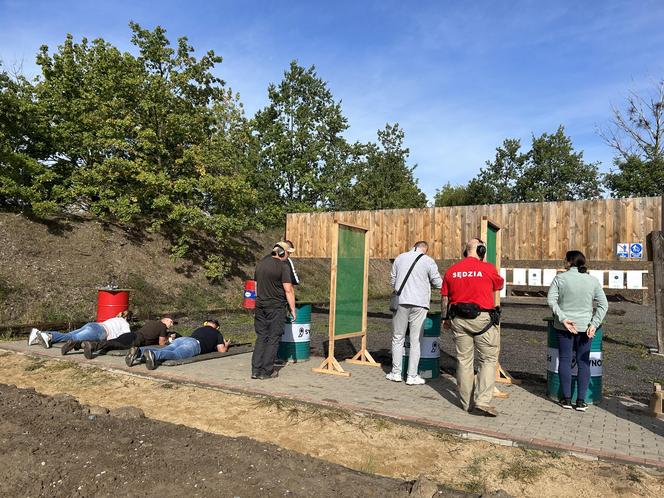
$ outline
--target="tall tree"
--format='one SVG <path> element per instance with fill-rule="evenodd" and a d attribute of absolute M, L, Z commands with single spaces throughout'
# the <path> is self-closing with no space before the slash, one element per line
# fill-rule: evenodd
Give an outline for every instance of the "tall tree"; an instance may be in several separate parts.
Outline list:
<path fill-rule="evenodd" d="M 426 206 L 427 201 L 426 196 L 418 186 L 417 180 L 413 174 L 416 166 L 408 166 L 409 149 L 404 147 L 404 132 L 397 123 L 393 125 L 387 124 L 384 129 L 378 131 L 378 144 L 370 143 L 358 146 L 361 158 L 355 163 L 353 171 L 352 185 L 345 193 L 337 208 L 342 209 L 370 209 L 420 208 Z"/>
<path fill-rule="evenodd" d="M 515 202 L 519 201 L 519 194 L 516 188 L 518 180 L 522 177 L 531 157 L 531 152 L 522 153 L 520 139 L 505 139 L 502 146 L 496 148 L 496 154 L 493 161 L 486 161 L 486 165 L 475 178 L 468 184 L 466 200 L 467 204 L 495 204 Z"/>
<path fill-rule="evenodd" d="M 59 209 L 50 199 L 52 187 L 58 183 L 57 179 L 40 160 L 49 155 L 49 145 L 46 132 L 48 122 L 40 113 L 34 97 L 34 86 L 20 75 L 11 75 L 5 71 L 0 71 L 0 209 L 8 209 L 41 215 L 51 214 Z"/>
<path fill-rule="evenodd" d="M 614 165 L 618 168 L 605 175 L 605 184 L 614 195 L 619 197 L 634 196 L 655 196 L 664 194 L 664 80 L 661 80 L 650 95 L 643 96 L 633 92 L 628 96 L 625 110 L 613 107 L 613 119 L 609 128 L 599 132 L 605 142 L 615 150 L 617 155 L 614 159 Z"/>
<path fill-rule="evenodd" d="M 453 185 L 449 182 L 438 189 L 437 188 L 434 198 L 434 203 L 435 207 L 460 206 L 472 204 L 468 198 L 468 186 L 460 185 Z"/>
<path fill-rule="evenodd" d="M 441 202 L 444 197 L 465 205 L 522 202 L 571 200 L 595 198 L 601 194 L 600 180 L 597 163 L 584 163 L 583 152 L 576 152 L 570 139 L 561 124 L 554 134 L 545 133 L 538 137 L 533 136 L 531 150 L 522 153 L 520 141 L 516 139 L 506 139 L 501 146 L 497 148 L 494 160 L 486 162 L 486 166 L 465 186 L 452 189 L 447 186 L 439 191 Z"/>
<path fill-rule="evenodd" d="M 347 121 L 342 112 L 340 103 L 335 101 L 326 83 L 317 75 L 314 65 L 306 69 L 293 60 L 279 85 L 271 84 L 268 89 L 270 104 L 255 114 L 253 123 L 259 148 L 259 157 L 255 183 L 261 197 L 262 215 L 268 222 L 281 223 L 286 212 L 297 211 L 308 211 L 328 208 L 333 202 L 338 185 L 347 176 L 346 169 L 350 148 L 342 134 L 348 127 Z"/>
<path fill-rule="evenodd" d="M 174 256 L 190 255 L 211 256 L 207 249 L 223 250 L 231 235 L 253 224 L 255 194 L 247 178 L 253 141 L 250 128 L 237 99 L 211 71 L 222 59 L 210 51 L 198 59 L 185 37 L 180 38 L 173 48 L 161 26 L 151 31 L 131 22 L 132 42 L 138 49 L 138 56 L 122 52 L 101 39 L 76 43 L 70 35 L 52 56 L 46 46 L 42 47 L 37 59 L 43 73 L 35 87 L 36 100 L 48 126 L 51 153 L 42 163 L 61 180 L 50 196 L 62 209 L 75 206 L 103 218 L 124 224 L 138 224 L 167 234 L 172 239 Z M 225 265 L 216 257 L 208 265 L 211 277 Z"/>
<path fill-rule="evenodd" d="M 524 202 L 539 201 L 553 201 L 587 199 L 600 197 L 601 189 L 597 163 L 585 163 L 583 159 L 583 152 L 575 152 L 571 139 L 565 135 L 564 127 L 560 125 L 555 134 L 544 133 L 539 137 L 533 137 L 532 146 L 529 162 L 516 183 L 516 189 L 520 201 Z"/>

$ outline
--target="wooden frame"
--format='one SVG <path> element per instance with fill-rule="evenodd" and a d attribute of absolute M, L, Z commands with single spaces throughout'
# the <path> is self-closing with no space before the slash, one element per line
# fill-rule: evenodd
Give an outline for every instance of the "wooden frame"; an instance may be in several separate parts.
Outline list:
<path fill-rule="evenodd" d="M 502 252 L 502 245 L 501 226 L 491 221 L 484 215 L 481 220 L 480 233 L 481 240 L 487 243 L 489 226 L 496 231 L 496 257 L 495 266 L 497 271 L 500 273 Z M 501 367 L 499 360 L 496 366 L 496 382 L 507 384 L 520 384 L 520 381 L 515 379 L 505 370 Z M 496 388 L 494 388 L 493 396 L 499 398 L 505 398 L 510 397 L 508 393 L 503 392 Z M 500 306 L 500 291 L 494 292 L 494 302 L 495 306 Z M 498 329 L 500 334 L 500 325 Z"/>
<path fill-rule="evenodd" d="M 312 368 L 314 372 L 348 377 L 352 374 L 344 370 L 334 356 L 334 340 L 355 337 L 361 337 L 361 349 L 352 359 L 346 360 L 347 363 L 380 367 L 380 363 L 376 362 L 367 350 L 366 345 L 368 290 L 368 277 L 371 234 L 369 229 L 365 227 L 340 221 L 335 218 L 332 228 L 332 254 L 330 278 L 330 298 L 328 355 L 318 368 Z M 337 281 L 339 230 L 341 225 L 365 232 L 364 257 L 364 280 L 362 302 L 362 312 L 361 331 L 335 335 Z"/>

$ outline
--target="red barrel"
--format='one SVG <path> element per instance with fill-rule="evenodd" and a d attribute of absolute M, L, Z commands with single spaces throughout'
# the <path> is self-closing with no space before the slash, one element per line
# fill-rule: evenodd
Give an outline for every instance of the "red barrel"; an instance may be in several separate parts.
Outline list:
<path fill-rule="evenodd" d="M 254 309 L 256 304 L 256 280 L 247 280 L 245 283 L 243 304 L 242 306 L 247 309 Z"/>
<path fill-rule="evenodd" d="M 120 313 L 128 309 L 129 305 L 129 289 L 111 289 L 99 288 L 98 291 L 97 312 L 96 321 L 101 322 L 114 317 Z"/>

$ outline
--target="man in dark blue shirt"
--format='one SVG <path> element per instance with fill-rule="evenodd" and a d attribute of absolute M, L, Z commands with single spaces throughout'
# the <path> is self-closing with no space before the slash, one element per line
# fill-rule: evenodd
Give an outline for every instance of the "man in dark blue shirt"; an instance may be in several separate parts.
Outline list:
<path fill-rule="evenodd" d="M 147 347 L 133 347 L 129 352 L 125 358 L 126 365 L 130 367 L 137 361 L 145 361 L 148 370 L 152 370 L 156 368 L 159 362 L 173 359 L 178 360 L 192 357 L 202 354 L 214 352 L 227 352 L 230 342 L 224 339 L 222 335 L 219 331 L 219 322 L 214 319 L 209 319 L 204 322 L 203 326 L 193 331 L 190 337 L 178 337 L 170 344 L 162 349 L 158 349 Z"/>

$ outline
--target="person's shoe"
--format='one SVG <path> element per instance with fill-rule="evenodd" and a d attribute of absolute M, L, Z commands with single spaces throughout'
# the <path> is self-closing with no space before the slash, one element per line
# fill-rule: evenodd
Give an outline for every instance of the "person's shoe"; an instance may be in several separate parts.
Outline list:
<path fill-rule="evenodd" d="M 251 378 L 251 379 L 255 379 L 253 380 L 260 379 L 261 377 L 261 375 L 257 373 L 253 373 L 252 371 Z"/>
<path fill-rule="evenodd" d="M 61 349 L 61 355 L 65 355 L 76 347 L 76 342 L 72 340 L 67 340 L 64 344 Z"/>
<path fill-rule="evenodd" d="M 128 367 L 132 367 L 133 365 L 136 361 L 139 354 L 139 348 L 137 347 L 132 347 L 125 357 L 125 362 Z"/>
<path fill-rule="evenodd" d="M 496 417 L 498 416 L 498 412 L 496 408 L 492 406 L 488 405 L 475 405 L 474 407 L 474 411 L 477 412 L 482 415 L 489 417 Z"/>
<path fill-rule="evenodd" d="M 279 374 L 279 371 L 275 369 L 270 374 L 266 374 L 260 375 L 256 378 L 263 380 L 275 378 L 277 378 Z"/>
<path fill-rule="evenodd" d="M 28 346 L 36 345 L 39 344 L 38 334 L 41 332 L 36 328 L 32 328 L 28 339 Z"/>
<path fill-rule="evenodd" d="M 153 370 L 157 368 L 156 361 L 154 356 L 154 352 L 151 350 L 147 350 L 144 354 L 145 359 L 146 367 L 149 370 Z"/>
<path fill-rule="evenodd" d="M 571 409 L 573 408 L 572 404 L 571 399 L 567 398 L 563 398 L 560 402 L 560 406 L 565 409 Z"/>
<path fill-rule="evenodd" d="M 425 381 L 421 376 L 417 375 L 415 376 L 408 376 L 406 380 L 406 385 L 424 385 Z"/>
<path fill-rule="evenodd" d="M 88 341 L 83 341 L 82 344 L 84 355 L 86 359 L 93 359 L 94 357 L 94 353 L 97 349 L 98 342 Z"/>
<path fill-rule="evenodd" d="M 401 375 L 393 372 L 390 372 L 384 377 L 388 380 L 395 382 L 400 382 L 403 380 L 402 379 Z"/>
<path fill-rule="evenodd" d="M 39 344 L 45 348 L 51 348 L 51 339 L 48 333 L 42 332 L 38 332 L 37 336 L 38 344 Z"/>
<path fill-rule="evenodd" d="M 575 408 L 578 411 L 584 412 L 586 411 L 588 407 L 587 403 L 583 400 L 577 400 L 577 402 Z"/>

